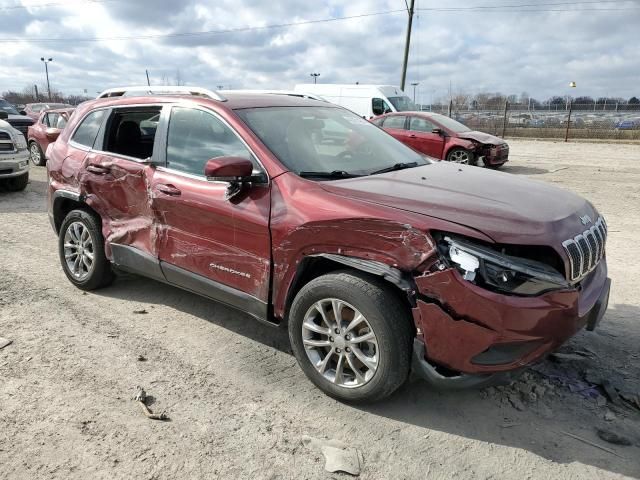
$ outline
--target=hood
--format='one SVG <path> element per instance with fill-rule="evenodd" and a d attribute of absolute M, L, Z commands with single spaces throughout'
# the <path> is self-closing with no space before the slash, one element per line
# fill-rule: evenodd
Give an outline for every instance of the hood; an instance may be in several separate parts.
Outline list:
<path fill-rule="evenodd" d="M 457 133 L 457 137 L 465 139 L 474 140 L 480 143 L 494 145 L 500 145 L 506 143 L 503 139 L 489 134 L 477 131 L 471 131 L 467 132 Z"/>
<path fill-rule="evenodd" d="M 551 185 L 510 174 L 481 168 L 444 162 L 438 162 L 429 165 L 377 175 L 320 183 L 322 188 L 335 194 L 429 216 L 475 229 L 499 243 L 530 245 L 550 245 L 561 251 L 561 243 L 586 229 L 580 217 L 588 214 L 594 223 L 598 214 L 588 201 L 579 196 Z"/>
<path fill-rule="evenodd" d="M 23 115 L 9 114 L 7 119 L 5 120 L 9 122 L 14 121 L 28 121 L 32 123 L 35 121 L 30 117 L 25 115 Z"/>

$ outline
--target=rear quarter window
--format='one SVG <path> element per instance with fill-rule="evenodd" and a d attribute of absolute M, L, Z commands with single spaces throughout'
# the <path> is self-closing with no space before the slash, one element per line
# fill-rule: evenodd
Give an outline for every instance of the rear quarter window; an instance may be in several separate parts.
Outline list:
<path fill-rule="evenodd" d="M 76 143 L 87 147 L 92 148 L 98 133 L 106 114 L 106 110 L 99 110 L 91 113 L 84 118 L 74 133 L 71 140 Z"/>

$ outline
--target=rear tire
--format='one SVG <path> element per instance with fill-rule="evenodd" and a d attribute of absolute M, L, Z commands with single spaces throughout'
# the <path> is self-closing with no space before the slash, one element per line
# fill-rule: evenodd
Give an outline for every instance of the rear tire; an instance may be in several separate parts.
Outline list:
<path fill-rule="evenodd" d="M 59 254 L 62 267 L 68 279 L 77 287 L 83 290 L 91 290 L 104 287 L 112 283 L 114 276 L 111 268 L 111 264 L 104 254 L 104 240 L 101 230 L 101 222 L 98 216 L 85 210 L 76 209 L 68 213 L 60 227 L 58 243 L 59 247 Z"/>
<path fill-rule="evenodd" d="M 46 162 L 45 156 L 40 147 L 38 143 L 32 140 L 29 145 L 29 149 L 30 159 L 33 165 L 38 166 L 44 166 Z"/>
<path fill-rule="evenodd" d="M 6 184 L 6 189 L 13 192 L 20 191 L 24 190 L 27 186 L 29 182 L 29 174 L 28 172 L 23 175 L 11 178 L 5 180 Z"/>
<path fill-rule="evenodd" d="M 356 271 L 326 274 L 313 280 L 303 287 L 294 299 L 290 310 L 288 327 L 291 345 L 300 366 L 309 379 L 326 394 L 339 400 L 349 402 L 374 402 L 389 396 L 406 381 L 409 373 L 412 348 L 412 325 L 409 311 L 388 284 L 381 280 Z M 342 322 L 336 322 L 336 309 Z"/>

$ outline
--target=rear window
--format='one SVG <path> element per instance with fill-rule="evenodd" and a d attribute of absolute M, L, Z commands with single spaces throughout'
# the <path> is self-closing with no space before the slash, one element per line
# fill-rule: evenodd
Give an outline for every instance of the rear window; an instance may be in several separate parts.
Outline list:
<path fill-rule="evenodd" d="M 93 147 L 96 137 L 101 126 L 106 113 L 106 110 L 98 110 L 87 115 L 73 134 L 72 141 L 78 144 L 91 148 Z"/>

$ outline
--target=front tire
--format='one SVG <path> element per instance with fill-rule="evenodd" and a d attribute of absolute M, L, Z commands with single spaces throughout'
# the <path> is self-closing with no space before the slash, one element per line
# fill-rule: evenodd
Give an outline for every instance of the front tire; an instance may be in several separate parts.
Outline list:
<path fill-rule="evenodd" d="M 30 159 L 34 166 L 43 166 L 46 162 L 44 154 L 41 149 L 38 143 L 32 140 L 29 145 L 29 149 Z"/>
<path fill-rule="evenodd" d="M 472 152 L 463 148 L 454 148 L 448 152 L 445 159 L 447 161 L 457 163 L 473 165 L 475 162 L 474 156 Z"/>
<path fill-rule="evenodd" d="M 70 212 L 65 218 L 61 226 L 59 234 L 59 254 L 62 267 L 68 279 L 77 287 L 83 290 L 92 290 L 109 285 L 114 278 L 110 263 L 104 253 L 104 239 L 101 232 L 101 222 L 97 216 L 84 210 L 77 209 Z"/>
<path fill-rule="evenodd" d="M 300 366 L 309 379 L 326 394 L 340 400 L 350 402 L 371 402 L 380 400 L 388 396 L 404 383 L 408 376 L 410 367 L 412 330 L 409 312 L 389 286 L 379 279 L 355 271 L 332 273 L 316 278 L 303 287 L 294 299 L 290 311 L 288 328 L 291 345 Z"/>

